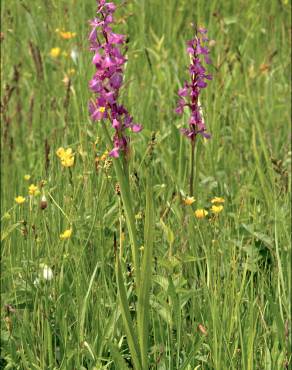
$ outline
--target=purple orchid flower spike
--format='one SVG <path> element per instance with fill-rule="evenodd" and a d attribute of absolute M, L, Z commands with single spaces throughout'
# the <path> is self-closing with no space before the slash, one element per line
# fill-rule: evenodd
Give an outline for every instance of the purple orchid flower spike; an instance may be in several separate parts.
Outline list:
<path fill-rule="evenodd" d="M 110 156 L 115 157 L 119 157 L 121 151 L 127 154 L 129 151 L 129 144 L 130 140 L 126 133 L 126 128 L 135 133 L 142 131 L 142 125 L 133 122 L 133 118 L 123 105 L 119 105 L 118 100 L 120 90 L 123 84 L 123 66 L 127 60 L 123 54 L 125 48 L 126 36 L 112 32 L 112 25 L 114 22 L 114 14 L 116 7 L 113 2 L 106 2 L 106 0 L 97 0 L 97 16 L 90 23 L 92 29 L 89 35 L 90 49 L 94 54 L 92 61 L 96 68 L 96 72 L 89 83 L 89 88 L 96 96 L 89 101 L 89 113 L 93 121 L 100 121 L 104 119 L 109 119 L 112 127 L 115 131 L 113 138 L 113 148 L 110 152 Z"/>
<path fill-rule="evenodd" d="M 200 135 L 207 139 L 211 136 L 207 132 L 199 99 L 200 94 L 202 90 L 208 86 L 207 81 L 212 79 L 211 75 L 207 73 L 206 69 L 203 64 L 207 65 L 211 63 L 209 56 L 209 50 L 205 44 L 208 42 L 207 34 L 207 30 L 203 28 L 198 28 L 195 33 L 195 37 L 187 42 L 187 51 L 190 57 L 191 62 L 189 67 L 190 81 L 184 83 L 183 87 L 178 90 L 179 101 L 175 110 L 178 115 L 182 115 L 185 109 L 190 109 L 190 116 L 187 128 L 182 128 L 181 131 L 191 142 L 191 152 L 190 175 L 190 196 L 193 196 L 194 171 L 195 151 L 196 135 Z"/>
<path fill-rule="evenodd" d="M 181 129 L 181 132 L 193 142 L 195 141 L 197 135 L 199 134 L 206 138 L 210 138 L 210 134 L 206 133 L 206 127 L 202 113 L 202 109 L 199 100 L 200 91 L 208 86 L 206 80 L 211 80 L 212 76 L 206 73 L 206 69 L 203 65 L 203 59 L 206 64 L 212 63 L 209 57 L 209 49 L 204 45 L 208 41 L 207 34 L 207 30 L 203 28 L 198 28 L 195 37 L 187 42 L 187 51 L 190 56 L 191 62 L 190 67 L 189 65 L 190 82 L 185 82 L 183 87 L 178 90 L 179 100 L 175 112 L 181 116 L 186 108 L 190 110 L 191 114 L 189 121 L 189 127 Z"/>

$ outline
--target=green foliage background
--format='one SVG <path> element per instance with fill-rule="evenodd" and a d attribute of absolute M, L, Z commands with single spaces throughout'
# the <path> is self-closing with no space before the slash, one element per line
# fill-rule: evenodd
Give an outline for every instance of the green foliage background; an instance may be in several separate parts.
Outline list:
<path fill-rule="evenodd" d="M 133 0 L 120 4 L 115 31 L 129 35 L 126 72 L 127 85 L 121 98 L 137 121 L 145 126 L 141 135 L 132 135 L 131 182 L 138 228 L 143 245 L 146 163 L 143 159 L 155 131 L 154 157 L 152 163 L 155 200 L 155 230 L 153 282 L 151 296 L 151 351 L 149 355 L 152 369 L 288 369 L 291 364 L 291 318 L 290 169 L 291 161 L 290 98 L 290 50 L 291 10 L 288 1 L 243 1 Z M 88 47 L 88 20 L 94 17 L 97 3 L 92 0 L 5 1 L 1 5 L 1 36 L 2 180 L 1 187 L 2 261 L 1 280 L 2 300 L 1 369 L 120 369 L 113 361 L 117 347 L 131 366 L 117 301 L 114 268 L 114 235 L 120 236 L 120 228 L 125 231 L 125 259 L 129 262 L 129 243 L 115 184 L 113 169 L 96 168 L 96 156 L 100 157 L 106 149 L 101 128 L 89 121 L 87 107 L 89 97 L 88 82 L 94 72 Z M 191 21 L 206 26 L 215 44 L 211 49 L 213 80 L 201 97 L 207 126 L 213 139 L 198 144 L 195 185 L 196 203 L 187 207 L 183 205 L 181 195 L 188 192 L 189 143 L 178 133 L 183 121 L 174 114 L 178 88 L 187 76 L 188 58 L 185 51 L 185 41 L 192 37 Z M 47 181 L 42 190 L 48 201 L 48 208 L 42 211 L 39 207 L 40 196 L 29 199 L 19 207 L 13 199 L 18 195 L 27 196 L 29 183 L 40 184 L 41 180 Z M 194 219 L 195 208 L 209 208 L 212 196 L 224 196 L 225 208 L 218 218 Z M 71 147 L 76 154 L 75 166 L 71 171 L 62 167 L 55 153 L 59 146 Z M 50 282 L 41 278 L 42 264 L 50 266 L 55 276 Z M 58 28 L 78 34 L 72 40 L 64 40 L 54 31 Z M 129 266 L 124 276 L 128 283 L 130 301 L 134 289 Z M 73 229 L 72 238 L 62 242 L 58 236 L 71 225 Z M 52 58 L 49 51 L 56 46 L 69 55 Z M 72 67 L 75 71 L 69 86 L 62 80 Z M 73 48 L 78 56 L 76 62 L 69 56 Z M 25 173 L 32 176 L 30 182 L 24 180 Z M 132 298 L 133 315 L 136 303 Z"/>

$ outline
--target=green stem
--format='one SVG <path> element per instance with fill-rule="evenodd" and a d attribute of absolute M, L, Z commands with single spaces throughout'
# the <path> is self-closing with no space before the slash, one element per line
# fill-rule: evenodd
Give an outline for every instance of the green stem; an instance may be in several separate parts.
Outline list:
<path fill-rule="evenodd" d="M 194 171 L 195 149 L 195 139 L 193 140 L 191 144 L 191 163 L 190 182 L 190 192 L 189 196 L 193 196 L 193 191 L 194 175 Z"/>
<path fill-rule="evenodd" d="M 134 366 L 134 370 L 142 370 L 141 361 L 141 356 L 138 341 L 136 341 L 137 336 L 135 332 L 130 312 L 128 303 L 127 294 L 124 283 L 123 279 L 123 275 L 119 257 L 117 254 L 116 259 L 116 266 L 115 266 L 119 297 L 120 304 L 122 317 L 126 333 L 128 345 L 131 353 Z"/>
<path fill-rule="evenodd" d="M 141 271 L 143 278 L 141 282 L 141 286 L 139 291 L 137 313 L 137 319 L 139 340 L 142 363 L 142 368 L 147 370 L 148 368 L 149 327 L 150 320 L 149 315 L 149 308 L 150 292 L 152 276 L 152 255 L 154 236 L 153 232 L 155 223 L 154 215 L 153 200 L 151 177 L 150 173 L 148 173 L 146 187 L 146 210 L 145 215 L 144 238 L 144 252 Z"/>
<path fill-rule="evenodd" d="M 121 195 L 124 207 L 126 219 L 127 226 L 129 234 L 133 259 L 135 273 L 136 279 L 136 284 L 137 292 L 139 291 L 140 281 L 139 251 L 138 246 L 136 230 L 135 223 L 135 219 L 130 195 L 129 182 L 126 175 L 123 170 L 122 161 L 118 158 L 113 158 L 113 163 L 116 174 L 120 187 Z M 108 145 L 112 145 L 111 139 L 108 131 L 105 125 L 103 124 L 105 135 Z"/>

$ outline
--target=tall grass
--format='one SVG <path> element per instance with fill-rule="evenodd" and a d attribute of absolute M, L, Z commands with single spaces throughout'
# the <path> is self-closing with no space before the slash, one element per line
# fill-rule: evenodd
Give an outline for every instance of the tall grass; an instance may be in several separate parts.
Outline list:
<path fill-rule="evenodd" d="M 290 185 L 291 146 L 289 87 L 290 77 L 290 6 L 287 1 L 211 1 L 143 0 L 129 2 L 118 8 L 118 30 L 129 35 L 126 77 L 128 85 L 121 97 L 136 119 L 144 124 L 143 134 L 133 136 L 130 181 L 140 255 L 143 256 L 144 226 L 147 212 L 153 234 L 152 282 L 148 312 L 150 321 L 148 362 L 151 369 L 288 369 L 291 364 L 291 296 Z M 87 84 L 93 72 L 87 39 L 88 27 L 87 20 L 94 16 L 95 1 L 12 1 L 4 1 L 1 8 L 2 154 L 1 212 L 2 238 L 1 300 L 2 304 L 1 368 L 12 369 L 122 369 L 133 365 L 118 303 L 115 270 L 115 238 L 123 243 L 123 265 L 120 272 L 126 284 L 127 299 L 130 303 L 130 315 L 134 319 L 137 306 L 130 255 L 130 242 L 120 198 L 115 189 L 117 181 L 113 167 L 100 159 L 107 147 L 101 125 L 90 123 L 87 110 L 89 95 Z M 184 42 L 191 37 L 191 21 L 207 26 L 209 35 L 216 43 L 212 50 L 214 80 L 202 97 L 205 120 L 213 139 L 198 143 L 194 190 L 196 203 L 186 207 L 181 200 L 188 193 L 189 146 L 179 131 L 181 121 L 174 112 L 178 88 L 186 78 L 188 62 Z M 213 195 L 225 197 L 224 211 L 217 216 L 199 220 L 193 215 L 196 208 L 210 208 Z M 29 183 L 41 184 L 49 206 L 44 211 L 39 208 L 40 196 L 28 198 L 23 205 L 17 205 L 13 199 L 18 195 L 27 196 Z M 55 153 L 60 146 L 71 147 L 76 154 L 75 165 L 71 170 L 62 167 Z M 153 218 L 145 207 L 148 178 L 153 186 Z M 60 38 L 56 28 L 76 32 L 77 36 L 69 41 Z M 53 270 L 53 280 L 47 280 L 42 276 L 44 263 Z M 53 59 L 49 53 L 54 46 L 69 54 Z M 69 240 L 60 240 L 59 235 L 71 226 L 73 231 Z M 79 54 L 75 63 L 70 56 L 72 48 Z M 153 154 L 151 164 L 148 158 L 150 147 Z M 25 173 L 32 175 L 29 181 L 24 180 Z"/>

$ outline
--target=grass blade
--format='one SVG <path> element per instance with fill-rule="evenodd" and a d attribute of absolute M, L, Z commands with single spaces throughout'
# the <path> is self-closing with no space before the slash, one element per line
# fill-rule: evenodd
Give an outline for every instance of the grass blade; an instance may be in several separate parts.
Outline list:
<path fill-rule="evenodd" d="M 118 257 L 116 259 L 116 273 L 118 289 L 119 297 L 121 308 L 122 317 L 124 325 L 128 343 L 135 369 L 138 370 L 142 369 L 141 365 L 139 348 L 138 345 L 137 337 L 135 333 L 130 313 L 129 308 L 126 291 L 125 289 L 122 272 L 120 261 Z"/>
<path fill-rule="evenodd" d="M 154 233 L 154 219 L 153 198 L 151 182 L 151 176 L 147 176 L 146 193 L 146 210 L 145 215 L 144 238 L 144 254 L 142 263 L 141 276 L 142 276 L 138 302 L 138 326 L 139 338 L 142 360 L 143 369 L 148 369 L 148 347 L 149 325 L 149 297 L 151 284 L 152 270 L 152 256 Z"/>

